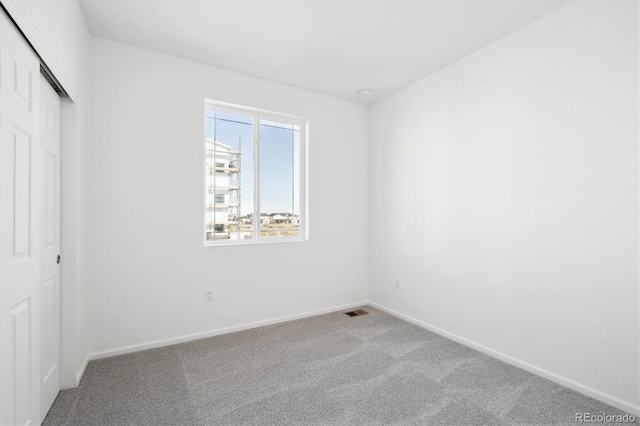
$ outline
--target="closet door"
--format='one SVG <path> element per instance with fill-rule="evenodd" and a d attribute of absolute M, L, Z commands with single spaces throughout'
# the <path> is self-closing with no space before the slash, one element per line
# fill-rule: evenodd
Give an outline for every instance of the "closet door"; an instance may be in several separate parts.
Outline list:
<path fill-rule="evenodd" d="M 40 237 L 40 298 L 41 302 L 40 355 L 41 392 L 40 405 L 41 419 L 45 417 L 60 389 L 60 269 L 59 265 L 60 241 L 60 98 L 44 77 L 40 76 L 40 114 L 41 170 Z"/>
<path fill-rule="evenodd" d="M 40 61 L 3 12 L 0 12 L 0 363 L 0 423 L 13 425 L 36 424 L 40 423 L 40 331 L 39 277 L 40 273 L 40 184 L 39 101 Z"/>

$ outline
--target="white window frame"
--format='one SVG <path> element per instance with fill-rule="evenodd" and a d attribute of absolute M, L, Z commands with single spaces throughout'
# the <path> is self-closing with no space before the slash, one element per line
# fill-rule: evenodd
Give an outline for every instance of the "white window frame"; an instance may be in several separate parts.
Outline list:
<path fill-rule="evenodd" d="M 204 173 L 203 186 L 203 236 L 204 246 L 210 247 L 215 246 L 253 244 L 264 244 L 284 242 L 297 242 L 309 240 L 308 217 L 308 140 L 309 124 L 307 119 L 302 117 L 213 100 L 205 99 L 203 118 L 204 135 L 206 139 L 206 130 L 207 110 L 213 110 L 221 112 L 245 116 L 249 115 L 254 117 L 253 142 L 254 151 L 253 156 L 253 238 L 242 240 L 217 240 L 207 241 L 206 237 L 207 227 L 206 219 L 207 211 L 207 189 L 206 144 L 203 143 L 203 157 L 202 161 Z M 299 235 L 294 237 L 260 237 L 260 230 L 261 223 L 260 202 L 260 120 L 264 120 L 299 126 L 299 189 L 299 216 L 300 226 Z"/>

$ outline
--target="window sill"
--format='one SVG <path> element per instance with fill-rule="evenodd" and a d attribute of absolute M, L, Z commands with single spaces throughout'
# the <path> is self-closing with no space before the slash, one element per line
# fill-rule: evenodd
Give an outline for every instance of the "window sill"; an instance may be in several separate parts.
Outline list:
<path fill-rule="evenodd" d="M 206 247 L 234 246 L 245 245 L 262 245 L 266 244 L 289 243 L 296 243 L 307 242 L 310 240 L 307 238 L 294 239 L 286 238 L 281 239 L 257 240 L 249 240 L 243 241 L 239 240 L 220 242 L 213 243 L 205 242 L 203 246 Z"/>

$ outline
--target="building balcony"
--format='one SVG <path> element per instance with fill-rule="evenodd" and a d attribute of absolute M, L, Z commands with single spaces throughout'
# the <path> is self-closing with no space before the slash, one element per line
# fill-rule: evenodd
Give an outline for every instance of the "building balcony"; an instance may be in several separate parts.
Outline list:
<path fill-rule="evenodd" d="M 235 185 L 231 184 L 233 185 L 217 185 L 215 188 L 216 190 L 221 191 L 233 191 L 241 189 L 239 185 Z"/>
<path fill-rule="evenodd" d="M 234 167 L 216 167 L 214 168 L 212 167 L 209 169 L 211 173 L 212 171 L 226 173 L 232 174 L 230 173 L 236 173 L 240 172 L 240 168 Z"/>

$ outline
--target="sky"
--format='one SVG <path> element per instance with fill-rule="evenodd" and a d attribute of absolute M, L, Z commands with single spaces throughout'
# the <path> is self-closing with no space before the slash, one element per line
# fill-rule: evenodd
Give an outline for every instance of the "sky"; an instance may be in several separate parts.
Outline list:
<path fill-rule="evenodd" d="M 299 214 L 299 187 L 298 177 L 299 169 L 298 158 L 299 130 L 293 130 L 292 125 L 262 120 L 260 126 L 260 204 L 262 213 L 288 213 Z M 205 130 L 205 137 L 231 146 L 234 151 L 241 150 L 241 215 L 253 214 L 254 166 L 254 158 L 253 135 L 254 117 L 217 112 L 207 111 L 207 116 Z"/>

